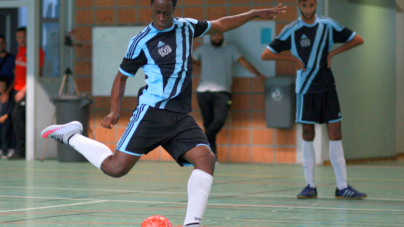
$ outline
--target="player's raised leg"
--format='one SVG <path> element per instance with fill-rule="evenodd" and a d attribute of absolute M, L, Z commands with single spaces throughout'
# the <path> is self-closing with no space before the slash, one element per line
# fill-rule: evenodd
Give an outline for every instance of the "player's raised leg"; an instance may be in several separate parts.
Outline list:
<path fill-rule="evenodd" d="M 207 203 L 213 181 L 213 176 L 215 165 L 215 156 L 209 147 L 204 145 L 202 145 L 194 148 L 185 153 L 182 157 L 192 164 L 193 164 L 195 168 L 192 173 L 189 179 L 187 189 L 188 187 L 188 202 L 187 211 L 184 223 L 184 226 L 199 227 L 200 220 L 202 219 Z"/>
<path fill-rule="evenodd" d="M 128 173 L 140 157 L 127 154 L 117 151 L 114 154 L 106 145 L 81 135 L 83 128 L 82 124 L 78 121 L 74 121 L 69 123 L 61 125 L 52 125 L 44 129 L 40 135 L 44 138 L 51 138 L 68 145 L 72 147 L 84 156 L 88 161 L 106 174 L 113 177 L 121 177 Z"/>

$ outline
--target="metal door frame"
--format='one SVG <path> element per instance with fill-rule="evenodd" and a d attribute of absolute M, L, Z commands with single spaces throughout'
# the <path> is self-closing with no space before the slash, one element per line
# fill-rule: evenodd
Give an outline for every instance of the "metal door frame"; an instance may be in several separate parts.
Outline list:
<path fill-rule="evenodd" d="M 35 151 L 35 118 L 36 120 L 35 111 L 35 85 L 38 78 L 39 72 L 39 58 L 35 57 L 39 55 L 40 32 L 39 28 L 40 14 L 40 0 L 17 0 L 13 1 L 0 1 L 0 8 L 9 8 L 28 7 L 27 35 L 28 39 L 27 40 L 27 78 L 26 107 L 26 160 L 33 160 Z"/>

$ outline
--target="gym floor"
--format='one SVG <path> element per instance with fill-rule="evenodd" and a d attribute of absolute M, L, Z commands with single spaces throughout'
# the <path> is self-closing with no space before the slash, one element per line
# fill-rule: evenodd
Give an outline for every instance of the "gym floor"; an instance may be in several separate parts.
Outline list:
<path fill-rule="evenodd" d="M 41 162 L 37 161 L 4 160 L 0 162 L 0 226 L 140 226 L 141 222 L 149 216 L 157 214 L 167 217 L 174 226 L 182 226 L 186 210 L 187 198 L 186 186 L 192 167 L 181 168 L 173 162 L 154 162 L 140 161 L 127 176 L 119 179 L 108 177 L 88 163 L 65 163 L 54 160 Z M 305 185 L 303 170 L 300 165 L 278 165 L 230 164 L 220 163 L 216 168 L 214 183 L 204 217 L 201 224 L 208 227 L 219 226 L 376 226 L 404 226 L 404 160 L 347 166 L 349 183 L 358 190 L 368 194 L 368 198 L 361 200 L 338 200 L 334 198 L 335 180 L 332 166 L 319 166 L 315 168 L 316 182 L 319 195 L 319 199 L 299 200 L 295 197 Z"/>

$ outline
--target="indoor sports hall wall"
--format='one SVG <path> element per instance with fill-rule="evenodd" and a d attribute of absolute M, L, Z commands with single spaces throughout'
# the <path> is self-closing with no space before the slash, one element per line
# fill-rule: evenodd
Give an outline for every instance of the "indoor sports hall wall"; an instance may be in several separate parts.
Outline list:
<path fill-rule="evenodd" d="M 394 0 L 379 1 L 355 0 L 319 0 L 318 14 L 329 12 L 330 17 L 355 30 L 366 39 L 364 45 L 333 59 L 333 69 L 336 77 L 344 119 L 343 130 L 346 159 L 362 159 L 378 157 L 394 157 L 397 152 L 404 153 L 404 124 L 399 124 L 404 122 L 403 87 L 403 75 L 398 73 L 403 61 L 396 65 L 396 52 L 398 61 L 401 53 L 396 51 L 396 47 L 403 54 L 402 46 L 396 45 L 396 36 L 400 36 L 400 24 L 396 22 L 396 17 L 400 18 L 394 7 Z M 296 157 L 300 135 L 296 136 L 296 129 L 288 130 L 269 129 L 265 127 L 264 102 L 264 87 L 255 78 L 235 78 L 233 89 L 234 103 L 226 124 L 219 136 L 219 160 L 223 162 L 294 163 L 298 161 Z M 145 26 L 151 22 L 150 11 L 150 0 L 75 0 L 75 38 L 82 46 L 75 48 L 75 70 L 81 90 L 91 92 L 92 62 L 92 26 Z M 283 27 L 297 18 L 298 12 L 295 0 L 178 0 L 176 15 L 210 20 L 256 8 L 272 7 L 281 2 L 289 7 L 287 13 L 278 17 L 276 28 L 277 35 Z M 123 132 L 136 102 L 135 98 L 124 98 L 122 106 L 122 118 L 118 125 L 112 130 L 103 129 L 99 124 L 109 110 L 109 99 L 104 97 L 95 97 L 95 103 L 92 108 L 91 123 L 97 140 L 106 143 L 112 150 Z M 276 75 L 281 76 L 295 75 L 295 65 L 290 62 L 276 62 Z M 143 158 L 151 160 L 172 160 L 165 152 L 159 149 Z M 201 126 L 202 120 L 194 94 L 192 114 Z M 195 67 L 194 74 L 194 85 L 198 83 L 200 71 Z M 196 39 L 195 47 L 202 44 L 202 39 Z M 323 11 L 322 7 L 329 6 Z M 327 146 L 323 152 L 327 153 Z"/>
<path fill-rule="evenodd" d="M 364 44 L 348 53 L 333 58 L 333 71 L 336 76 L 337 87 L 339 94 L 343 116 L 343 139 L 346 159 L 381 157 L 392 157 L 396 156 L 396 81 L 396 4 L 395 0 L 373 1 L 351 0 L 331 0 L 329 4 L 329 16 L 354 30 L 364 38 Z M 397 107 L 402 108 L 402 104 Z"/>
<path fill-rule="evenodd" d="M 404 154 L 404 104 L 404 88 L 403 90 L 404 82 L 404 41 L 403 43 L 404 37 L 404 0 L 397 0 L 396 33 L 397 49 L 396 68 L 397 66 L 396 79 L 396 139 L 396 149 L 399 154 Z"/>
<path fill-rule="evenodd" d="M 289 130 L 267 129 L 265 121 L 264 91 L 263 84 L 254 78 L 235 78 L 233 88 L 233 105 L 226 123 L 218 138 L 218 154 L 220 162 L 291 163 L 296 163 L 296 129 Z M 75 74 L 81 90 L 91 92 L 92 62 L 92 27 L 107 26 L 130 26 L 147 25 L 151 22 L 150 9 L 150 0 L 75 0 L 75 38 L 82 46 L 76 48 L 75 59 Z M 276 26 L 277 34 L 287 24 L 296 19 L 298 11 L 294 0 L 178 0 L 176 15 L 210 20 L 247 11 L 256 8 L 272 7 L 281 2 L 289 7 L 287 13 L 278 17 Z M 94 97 L 95 103 L 92 108 L 91 123 L 96 139 L 108 145 L 111 149 L 115 149 L 115 144 L 123 132 L 136 104 L 136 98 L 124 98 L 122 105 L 121 119 L 117 127 L 111 130 L 104 129 L 100 126 L 100 122 L 109 113 L 109 98 L 103 97 Z M 295 74 L 295 64 L 278 62 L 276 66 L 276 72 L 278 76 Z M 160 148 L 141 159 L 150 160 L 171 160 L 167 153 Z M 202 127 L 202 121 L 194 93 L 193 100 L 193 110 L 192 114 Z M 194 91 L 199 79 L 200 69 L 194 68 Z M 194 42 L 196 47 L 202 44 L 202 39 L 198 39 Z M 110 86 L 104 89 L 110 90 Z M 110 67 L 119 67 L 115 65 Z"/>

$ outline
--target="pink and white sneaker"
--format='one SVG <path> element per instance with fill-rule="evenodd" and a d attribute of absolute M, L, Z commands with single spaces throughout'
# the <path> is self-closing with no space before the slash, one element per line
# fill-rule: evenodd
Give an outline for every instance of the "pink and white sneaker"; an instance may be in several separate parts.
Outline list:
<path fill-rule="evenodd" d="M 45 139 L 47 138 L 51 138 L 62 143 L 68 144 L 69 139 L 75 134 L 82 134 L 83 128 L 82 124 L 80 122 L 76 121 L 72 121 L 72 122 L 62 125 L 53 125 L 49 126 L 46 128 L 41 132 L 41 136 Z"/>

